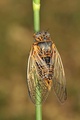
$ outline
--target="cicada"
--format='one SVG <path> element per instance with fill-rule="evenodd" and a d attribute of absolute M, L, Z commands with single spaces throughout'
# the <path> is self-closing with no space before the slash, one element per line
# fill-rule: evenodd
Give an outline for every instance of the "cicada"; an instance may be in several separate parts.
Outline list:
<path fill-rule="evenodd" d="M 67 96 L 66 87 L 66 82 L 64 70 L 62 61 L 59 53 L 55 45 L 51 39 L 50 35 L 47 31 L 43 31 L 41 32 L 34 33 L 33 38 L 34 36 L 34 42 L 32 46 L 28 60 L 27 76 L 27 80 L 28 90 L 31 100 L 36 104 L 36 93 L 40 98 L 41 96 L 41 100 L 40 103 L 44 102 L 46 99 L 48 95 L 52 88 L 56 94 L 56 95 L 61 103 L 62 103 L 66 100 Z M 39 90 L 40 92 L 40 97 L 39 94 L 39 93 L 36 91 Z"/>

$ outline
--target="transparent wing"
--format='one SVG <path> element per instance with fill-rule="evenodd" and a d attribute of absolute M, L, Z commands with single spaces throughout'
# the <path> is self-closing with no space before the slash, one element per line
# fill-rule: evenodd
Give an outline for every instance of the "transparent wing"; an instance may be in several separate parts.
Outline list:
<path fill-rule="evenodd" d="M 64 70 L 62 61 L 59 53 L 56 47 L 55 48 L 54 44 L 52 50 L 53 48 L 53 54 L 52 58 L 54 66 L 54 70 L 53 81 L 53 87 L 56 94 L 60 102 L 63 103 L 67 98 L 66 86 L 66 82 Z"/>
<path fill-rule="evenodd" d="M 32 50 L 31 50 L 28 61 L 27 75 L 27 79 L 28 91 L 31 99 L 33 103 L 38 104 L 39 104 L 44 101 L 45 101 L 46 97 L 47 99 L 48 93 L 49 95 L 48 88 L 46 86 L 45 82 L 39 75 L 39 70 L 37 69 L 37 65 L 39 65 L 39 67 L 43 64 L 43 67 L 45 67 L 45 63 L 43 63 L 43 61 L 42 62 L 37 53 L 36 53 L 34 58 L 33 55 Z M 41 68 L 40 69 L 41 71 Z"/>

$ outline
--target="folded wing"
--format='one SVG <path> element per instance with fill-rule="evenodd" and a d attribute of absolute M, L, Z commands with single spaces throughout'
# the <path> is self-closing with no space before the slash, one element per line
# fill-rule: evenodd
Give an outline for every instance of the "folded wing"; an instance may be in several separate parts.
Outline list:
<path fill-rule="evenodd" d="M 64 70 L 62 61 L 59 53 L 56 47 L 54 45 L 52 46 L 53 54 L 52 59 L 54 66 L 54 74 L 52 80 L 53 78 L 53 88 L 60 102 L 63 103 L 67 98 L 66 86 L 66 82 Z"/>

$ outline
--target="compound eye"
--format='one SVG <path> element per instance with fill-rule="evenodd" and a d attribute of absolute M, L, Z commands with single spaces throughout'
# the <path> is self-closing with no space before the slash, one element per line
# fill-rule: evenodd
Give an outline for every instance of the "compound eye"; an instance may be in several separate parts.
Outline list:
<path fill-rule="evenodd" d="M 47 30 L 46 32 L 45 30 L 45 34 L 48 34 Z"/>

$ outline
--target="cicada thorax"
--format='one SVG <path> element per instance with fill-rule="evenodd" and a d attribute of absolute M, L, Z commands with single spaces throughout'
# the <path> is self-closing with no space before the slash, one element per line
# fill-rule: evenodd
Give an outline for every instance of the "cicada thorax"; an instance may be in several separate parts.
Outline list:
<path fill-rule="evenodd" d="M 52 81 L 53 71 L 52 56 L 52 41 L 47 41 L 43 42 L 38 42 L 38 43 L 33 45 L 34 47 L 34 51 L 33 55 L 35 58 L 36 53 L 38 58 L 34 60 L 37 62 L 36 63 L 36 67 L 39 75 L 44 82 L 45 80 L 45 85 L 47 86 L 48 90 L 50 90 L 52 86 Z M 41 63 L 39 62 L 42 61 Z"/>

